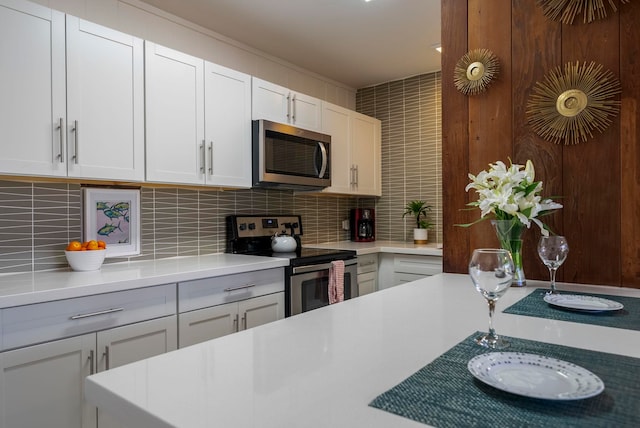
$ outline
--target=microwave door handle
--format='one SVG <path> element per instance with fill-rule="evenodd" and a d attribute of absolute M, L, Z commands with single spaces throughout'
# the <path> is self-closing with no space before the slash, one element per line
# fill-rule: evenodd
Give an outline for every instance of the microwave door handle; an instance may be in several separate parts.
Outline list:
<path fill-rule="evenodd" d="M 324 177 L 324 176 L 326 172 L 328 161 L 327 151 L 324 143 L 320 142 L 318 142 L 318 148 L 320 149 L 322 156 L 322 164 L 319 173 L 316 168 L 316 172 L 318 173 L 318 177 L 320 178 Z"/>

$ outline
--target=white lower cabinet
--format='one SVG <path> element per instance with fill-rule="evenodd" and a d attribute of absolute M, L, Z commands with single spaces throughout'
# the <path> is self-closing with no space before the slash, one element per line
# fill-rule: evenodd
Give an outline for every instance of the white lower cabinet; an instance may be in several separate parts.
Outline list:
<path fill-rule="evenodd" d="M 358 261 L 358 280 L 359 294 L 360 296 L 374 292 L 377 290 L 377 286 L 378 254 L 358 255 L 357 259 Z"/>
<path fill-rule="evenodd" d="M 97 347 L 97 371 L 99 372 L 158 355 L 177 349 L 177 317 L 175 315 L 152 320 L 98 332 L 96 337 Z M 107 414 L 102 412 L 98 408 L 98 428 L 109 428 L 123 427 Z"/>
<path fill-rule="evenodd" d="M 404 283 L 414 281 L 429 276 L 442 273 L 442 257 L 438 256 L 395 254 L 384 253 L 380 255 L 378 273 L 378 285 L 379 289 L 387 288 Z"/>
<path fill-rule="evenodd" d="M 83 395 L 85 376 L 176 349 L 177 338 L 176 315 L 101 331 L 26 347 L 0 353 L 0 428 L 31 428 L 36 427 L 59 428 L 95 428 L 97 419 L 99 428 L 120 426 L 98 411 L 85 403 Z"/>
<path fill-rule="evenodd" d="M 176 284 L 166 284 L 157 286 L 8 308 L 0 310 L 0 356 L 0 428 L 89 428 L 118 426 L 84 401 L 84 378 L 90 374 L 177 349 Z"/>
<path fill-rule="evenodd" d="M 189 281 L 178 284 L 178 302 L 179 348 L 184 347 L 284 318 L 284 268 L 270 269 Z"/>
<path fill-rule="evenodd" d="M 95 356 L 95 333 L 74 337 L 0 353 L 0 428 L 28 428 L 39 427 L 62 428 L 79 428 L 96 427 L 96 408 L 85 403 L 83 398 L 84 378 L 91 373 L 92 367 L 91 359 Z"/>
<path fill-rule="evenodd" d="M 281 292 L 245 300 L 201 309 L 179 314 L 179 344 L 181 348 L 254 327 L 284 318 L 284 292 Z"/>

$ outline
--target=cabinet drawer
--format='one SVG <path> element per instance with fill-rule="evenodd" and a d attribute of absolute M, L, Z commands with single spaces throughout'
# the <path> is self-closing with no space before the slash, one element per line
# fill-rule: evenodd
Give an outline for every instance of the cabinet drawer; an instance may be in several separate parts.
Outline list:
<path fill-rule="evenodd" d="M 56 301 L 3 309 L 1 313 L 2 323 L 0 350 L 5 350 L 78 335 L 174 314 L 176 313 L 176 284 L 164 285 Z"/>
<path fill-rule="evenodd" d="M 358 263 L 358 274 L 373 272 L 377 272 L 378 266 L 378 258 L 377 254 L 370 254 L 366 255 L 360 255 L 357 257 Z"/>
<path fill-rule="evenodd" d="M 430 275 L 434 275 L 442 272 L 442 258 L 434 256 L 420 256 L 405 255 L 401 256 L 395 256 L 394 261 L 394 273 L 403 273 L 414 274 L 423 276 Z"/>
<path fill-rule="evenodd" d="M 263 270 L 183 282 L 178 284 L 178 309 L 180 313 L 203 308 L 247 299 L 273 293 L 284 291 L 284 268 L 279 268 Z"/>

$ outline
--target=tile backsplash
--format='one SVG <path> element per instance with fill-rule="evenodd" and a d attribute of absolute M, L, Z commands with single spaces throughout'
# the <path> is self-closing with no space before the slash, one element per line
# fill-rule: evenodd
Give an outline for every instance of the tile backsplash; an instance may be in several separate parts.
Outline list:
<path fill-rule="evenodd" d="M 382 197 L 376 201 L 376 216 L 377 240 L 408 241 L 412 240 L 414 222 L 408 217 L 403 220 L 402 216 L 404 207 L 408 201 L 419 199 L 424 200 L 433 207 L 429 217 L 434 226 L 429 232 L 429 241 L 442 243 L 442 178 L 441 88 L 441 72 L 434 72 L 361 89 L 356 93 L 356 110 L 364 114 L 375 117 L 382 121 Z"/>
<path fill-rule="evenodd" d="M 187 255 L 201 255 L 225 251 L 225 217 L 230 214 L 243 213 L 298 214 L 302 216 L 304 230 L 303 243 L 319 243 L 349 239 L 348 232 L 341 229 L 341 222 L 348 217 L 349 209 L 358 206 L 374 206 L 375 200 L 367 198 L 351 198 L 321 195 L 296 194 L 290 191 L 256 189 L 224 191 L 142 187 L 141 192 L 141 255 L 127 258 L 107 259 L 106 263 L 128 260 L 145 260 Z M 67 267 L 63 251 L 69 241 L 82 239 L 82 188 L 79 184 L 0 181 L 0 273 L 28 272 L 63 268 Z"/>

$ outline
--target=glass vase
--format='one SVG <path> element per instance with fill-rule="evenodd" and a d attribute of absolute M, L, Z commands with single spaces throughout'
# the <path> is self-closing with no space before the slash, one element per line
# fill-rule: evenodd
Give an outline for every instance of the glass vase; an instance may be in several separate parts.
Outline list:
<path fill-rule="evenodd" d="M 514 276 L 511 286 L 518 287 L 526 286 L 526 282 L 522 260 L 522 239 L 526 226 L 517 219 L 509 220 L 492 220 L 491 222 L 495 229 L 501 248 L 508 250 L 511 254 L 514 265 Z"/>

